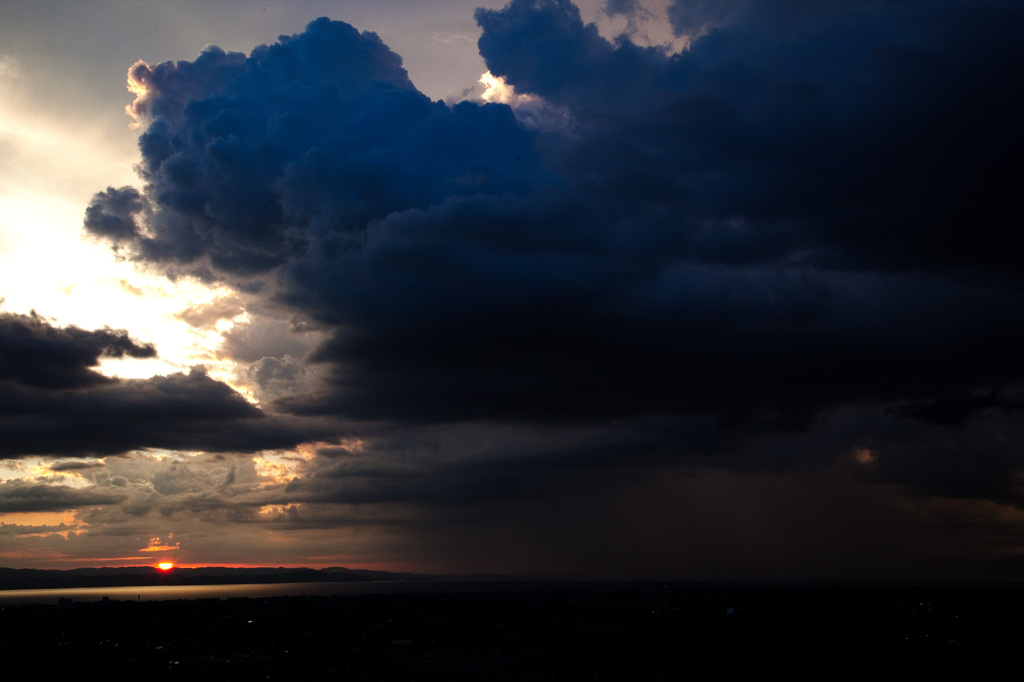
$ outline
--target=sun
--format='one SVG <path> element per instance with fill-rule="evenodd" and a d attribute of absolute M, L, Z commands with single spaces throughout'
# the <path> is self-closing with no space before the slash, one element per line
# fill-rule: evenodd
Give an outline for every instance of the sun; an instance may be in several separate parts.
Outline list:
<path fill-rule="evenodd" d="M 174 564 L 170 562 L 161 562 L 156 565 L 162 571 L 168 571 L 173 568 Z"/>

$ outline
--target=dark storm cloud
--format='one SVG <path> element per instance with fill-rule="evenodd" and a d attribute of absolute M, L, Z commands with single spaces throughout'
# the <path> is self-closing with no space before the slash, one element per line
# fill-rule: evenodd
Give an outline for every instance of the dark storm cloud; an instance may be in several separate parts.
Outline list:
<path fill-rule="evenodd" d="M 934 424 L 952 426 L 960 426 L 976 415 L 998 408 L 1003 413 L 1024 408 L 1024 394 L 1009 395 L 1004 390 L 993 390 L 982 392 L 974 392 L 963 390 L 942 395 L 930 401 L 918 401 L 901 405 L 893 409 L 897 413 Z"/>
<path fill-rule="evenodd" d="M 607 209 L 645 219 L 644 237 L 668 231 L 679 256 L 703 261 L 788 263 L 792 260 L 870 270 L 979 267 L 1015 276 L 1015 246 L 1007 212 L 1021 143 L 1014 124 L 1024 108 L 1019 89 L 1008 86 L 1020 77 L 1021 47 L 1013 38 L 1022 11 L 1012 3 L 872 3 L 854 8 L 847 3 L 798 3 L 745 3 L 741 18 L 696 41 L 690 51 L 675 55 L 602 39 L 568 2 L 513 2 L 506 10 L 477 12 L 484 31 L 479 44 L 490 70 L 522 91 L 533 92 L 569 109 L 589 133 L 586 143 L 569 148 L 565 167 L 596 202 L 608 196 Z M 638 212 L 657 208 L 667 212 L 668 226 Z M 961 239 L 963 225 L 971 225 L 973 239 Z M 775 15 L 794 16 L 790 26 Z"/>
<path fill-rule="evenodd" d="M 52 393 L 23 391 L 4 393 L 0 410 L 0 457 L 17 457 L 32 454 L 59 455 L 111 455 L 139 448 L 154 448 L 213 451 L 256 451 L 291 446 L 317 434 L 317 429 L 308 430 L 301 425 L 284 423 L 261 412 L 224 383 L 212 379 L 202 371 L 194 370 L 188 374 L 175 374 L 142 380 L 122 380 L 89 390 Z"/>
<path fill-rule="evenodd" d="M 60 485 L 50 485 L 43 483 L 20 481 L 0 481 L 0 512 L 7 513 L 61 511 L 83 507 L 115 504 L 123 500 L 124 496 L 94 489 L 83 489 Z"/>
<path fill-rule="evenodd" d="M 670 423 L 644 432 L 659 453 L 714 453 L 722 464 L 742 469 L 805 467 L 835 456 L 860 438 L 893 439 L 872 471 L 884 479 L 952 494 L 955 475 L 928 478 L 929 459 L 904 445 L 898 433 L 913 429 L 928 445 L 942 442 L 934 428 L 973 428 L 994 412 L 1009 434 L 1020 414 L 989 395 L 1012 394 L 1024 380 L 1019 354 L 1024 300 L 1013 216 L 1020 176 L 1024 10 L 1009 2 L 729 3 L 677 2 L 668 8 L 676 32 L 693 38 L 690 50 L 671 55 L 623 37 L 609 42 L 565 0 L 516 0 L 500 11 L 479 10 L 480 50 L 492 73 L 570 116 L 564 129 L 527 128 L 508 106 L 430 102 L 410 84 L 399 59 L 374 36 L 325 19 L 247 57 L 210 48 L 195 61 L 133 66 L 132 77 L 145 88 L 134 109 L 147 128 L 140 138 L 142 190 L 110 189 L 95 196 L 85 226 L 137 260 L 227 283 L 266 296 L 329 331 L 330 337 L 307 359 L 326 368 L 326 388 L 315 393 L 281 391 L 280 409 L 405 426 L 476 422 L 533 425 Z M 954 472 L 983 461 L 977 491 L 1019 466 L 1019 458 L 966 429 L 933 471 Z M 254 357 L 253 374 L 267 385 L 294 380 L 295 362 Z M 365 499 L 387 498 L 379 477 L 362 477 Z M 468 466 L 443 470 L 456 480 L 485 480 Z M 834 424 L 834 412 L 864 408 L 862 419 Z M 608 14 L 637 12 L 634 2 L 607 3 Z"/>
<path fill-rule="evenodd" d="M 685 35 L 693 37 L 698 37 L 723 24 L 739 10 L 751 4 L 745 0 L 676 0 L 668 6 L 668 16 L 674 32 L 678 36 Z M 782 6 L 782 2 L 774 5 Z"/>
<path fill-rule="evenodd" d="M 53 464 L 48 467 L 51 471 L 60 472 L 76 472 L 93 469 L 102 469 L 106 467 L 105 463 L 98 461 L 76 461 L 75 460 L 58 462 Z"/>
<path fill-rule="evenodd" d="M 522 425 L 468 424 L 377 433 L 361 448 L 325 448 L 286 487 L 280 498 L 284 502 L 327 502 L 345 504 L 411 503 L 427 510 L 500 501 L 529 503 L 544 499 L 572 499 L 574 487 L 584 480 L 618 481 L 623 485 L 658 470 L 693 474 L 703 469 L 737 472 L 742 475 L 786 476 L 795 472 L 829 470 L 851 481 L 887 484 L 916 495 L 996 501 L 1001 504 L 1022 505 L 1020 441 L 1024 438 L 1024 421 L 1019 412 L 996 408 L 979 409 L 971 418 L 955 426 L 939 426 L 880 408 L 853 406 L 815 415 L 765 409 L 751 415 L 736 415 L 726 429 L 717 418 L 646 418 L 573 428 Z"/>
<path fill-rule="evenodd" d="M 150 345 L 138 344 L 122 330 L 85 331 L 74 327 L 56 328 L 40 317 L 4 313 L 0 321 L 0 458 L 14 458 L 29 455 L 111 455 L 139 448 L 196 449 L 214 451 L 250 451 L 289 446 L 321 431 L 309 425 L 287 424 L 260 411 L 223 382 L 213 380 L 201 370 L 141 380 L 122 380 L 105 377 L 93 369 L 101 356 L 153 357 L 156 350 Z"/>
<path fill-rule="evenodd" d="M 612 16 L 625 15 L 630 16 L 643 10 L 642 9 L 638 0 L 606 0 L 604 10 L 607 15 Z"/>
<path fill-rule="evenodd" d="M 111 381 L 94 370 L 101 357 L 119 358 L 124 357 L 151 358 L 156 356 L 156 349 L 150 344 L 140 344 L 131 339 L 125 331 L 107 329 L 92 331 L 80 329 L 76 327 L 56 328 L 35 313 L 27 315 L 0 312 L 0 382 L 46 389 L 76 388 L 105 383 Z"/>
<path fill-rule="evenodd" d="M 648 460 L 661 444 L 648 433 L 627 424 L 614 429 L 597 427 L 573 429 L 559 433 L 514 427 L 462 425 L 443 429 L 381 434 L 358 450 L 342 447 L 322 448 L 301 475 L 288 483 L 284 494 L 295 501 L 359 504 L 406 502 L 440 507 L 491 500 L 510 500 L 537 497 L 569 483 L 582 469 L 615 470 Z"/>

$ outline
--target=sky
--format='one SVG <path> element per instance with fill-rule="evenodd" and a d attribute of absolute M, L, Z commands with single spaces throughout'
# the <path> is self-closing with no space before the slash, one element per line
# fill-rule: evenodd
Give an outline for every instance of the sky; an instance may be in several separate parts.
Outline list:
<path fill-rule="evenodd" d="M 928 579 L 949 562 L 1024 554 L 1024 282 L 1016 230 L 1024 113 L 1024 7 L 1011 1 L 563 0 L 372 2 L 36 2 L 5 0 L 0 42 L 0 566 L 40 568 L 146 564 L 347 567 L 439 573 L 525 573 L 613 579 Z"/>

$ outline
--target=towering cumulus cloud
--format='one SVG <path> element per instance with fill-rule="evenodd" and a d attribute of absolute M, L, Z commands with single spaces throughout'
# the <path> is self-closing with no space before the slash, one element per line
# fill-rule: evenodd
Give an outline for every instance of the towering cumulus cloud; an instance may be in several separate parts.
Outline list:
<path fill-rule="evenodd" d="M 305 360 L 327 369 L 321 388 L 279 400 L 276 410 L 343 418 L 352 430 L 390 427 L 374 441 L 381 463 L 403 448 L 396 433 L 466 433 L 485 425 L 532 459 L 503 470 L 501 452 L 434 440 L 449 500 L 476 486 L 512 497 L 551 472 L 590 466 L 691 461 L 738 471 L 812 470 L 847 455 L 867 476 L 924 494 L 1021 503 L 1011 478 L 1021 471 L 1020 432 L 1024 292 L 1014 215 L 1020 181 L 1024 10 L 1015 2 L 673 2 L 667 14 L 690 48 L 678 53 L 600 35 L 568 0 L 515 0 L 501 10 L 477 10 L 480 51 L 493 75 L 566 114 L 564 127 L 527 126 L 506 104 L 435 103 L 415 89 L 398 58 L 374 35 L 324 18 L 247 56 L 209 48 L 193 62 L 135 65 L 129 73 L 140 134 L 142 189 L 112 188 L 95 195 L 85 226 L 130 259 L 241 289 L 327 330 L 327 339 Z M 435 500 L 437 478 L 415 479 L 380 463 L 360 492 L 376 500 Z M 360 467 L 336 466 L 353 452 L 324 453 L 322 481 L 353 481 Z M 354 500 L 349 483 L 317 488 L 324 501 Z M 626 12 L 637 3 L 614 3 L 609 11 Z"/>
<path fill-rule="evenodd" d="M 138 98 L 129 109 L 147 128 L 140 138 L 145 197 L 130 189 L 110 190 L 97 196 L 87 215 L 86 228 L 130 249 L 134 256 L 237 284 L 326 250 L 336 258 L 362 245 L 369 225 L 397 212 L 439 205 L 450 197 L 496 194 L 526 188 L 537 170 L 529 140 L 506 107 L 463 105 L 451 109 L 420 94 L 410 82 L 399 58 L 373 34 L 362 34 L 346 24 L 321 19 L 310 24 L 306 32 L 257 49 L 248 58 L 211 47 L 194 62 L 165 63 L 152 67 L 140 61 L 128 74 Z"/>

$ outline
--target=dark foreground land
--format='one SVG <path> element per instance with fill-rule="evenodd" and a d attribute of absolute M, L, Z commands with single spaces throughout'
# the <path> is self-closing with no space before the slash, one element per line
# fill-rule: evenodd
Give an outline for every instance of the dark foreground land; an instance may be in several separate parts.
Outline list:
<path fill-rule="evenodd" d="M 5 607 L 0 610 L 0 660 L 45 670 L 49 679 L 96 670 L 104 679 L 197 680 L 636 680 L 858 679 L 867 676 L 916 679 L 963 674 L 1019 679 L 1024 670 L 1024 589 L 1008 587 L 649 587 L 599 586 L 538 590 L 520 587 L 484 593 L 303 597 L 149 602 L 119 601 Z"/>

